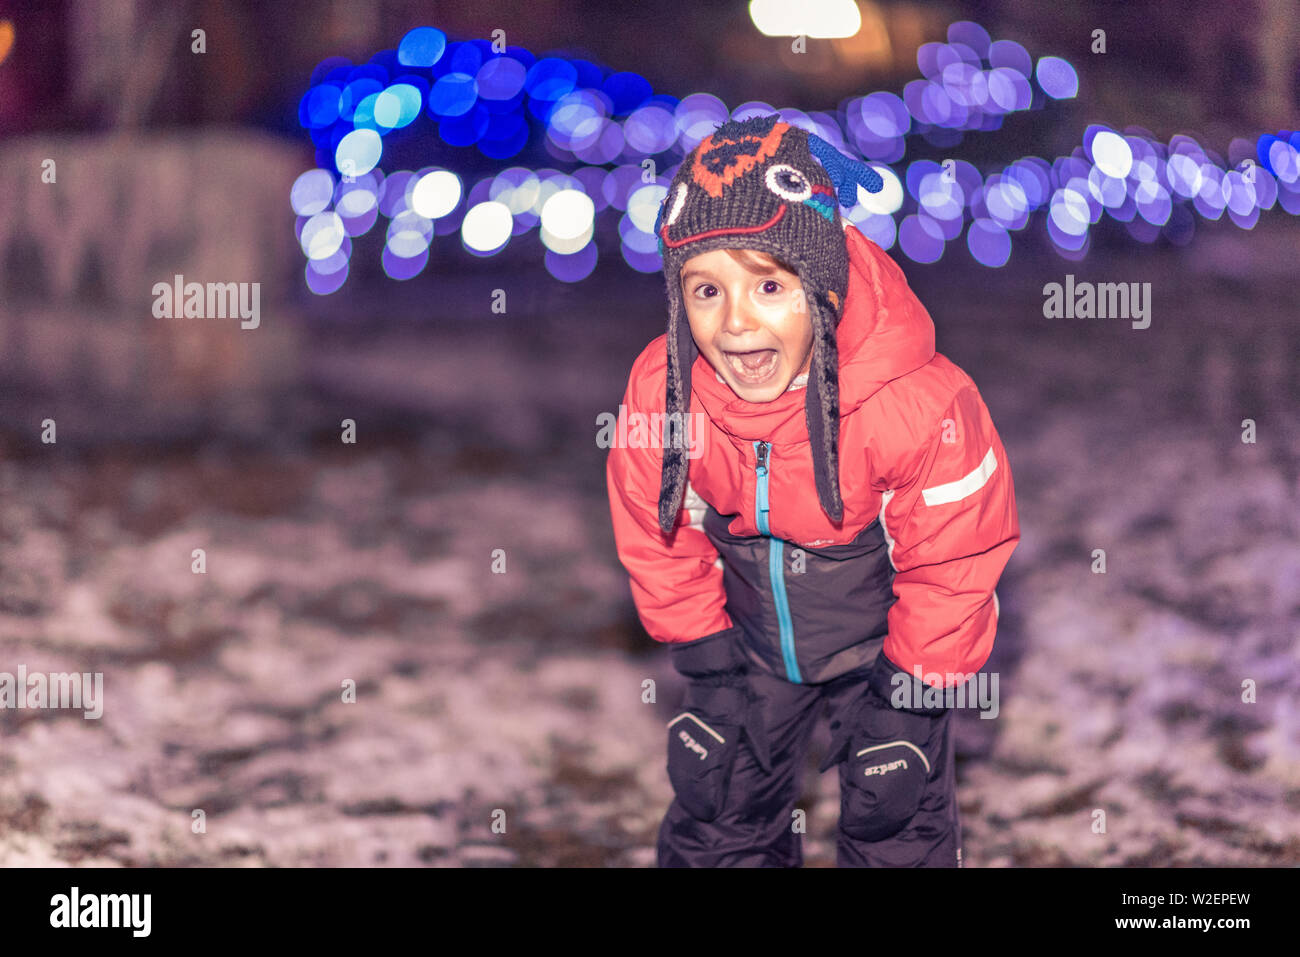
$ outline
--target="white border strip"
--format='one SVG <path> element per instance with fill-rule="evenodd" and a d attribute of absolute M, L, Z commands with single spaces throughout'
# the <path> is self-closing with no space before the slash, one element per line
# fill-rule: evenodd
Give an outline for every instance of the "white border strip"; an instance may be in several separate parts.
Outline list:
<path fill-rule="evenodd" d="M 991 445 L 980 464 L 969 474 L 955 481 L 923 490 L 923 498 L 927 507 L 959 501 L 982 488 L 996 469 L 997 460 Z"/>
<path fill-rule="evenodd" d="M 689 718 L 697 724 L 720 743 L 725 744 L 725 740 L 715 731 L 693 714 L 689 712 L 683 712 L 666 725 L 670 729 L 676 723 L 684 718 Z"/>

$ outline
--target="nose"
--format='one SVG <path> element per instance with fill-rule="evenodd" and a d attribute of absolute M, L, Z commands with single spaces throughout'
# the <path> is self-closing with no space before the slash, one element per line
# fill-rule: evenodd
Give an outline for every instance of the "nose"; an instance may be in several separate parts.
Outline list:
<path fill-rule="evenodd" d="M 729 291 L 727 304 L 723 324 L 723 330 L 732 335 L 741 336 L 757 328 L 758 323 L 750 303 L 742 290 L 737 289 Z"/>

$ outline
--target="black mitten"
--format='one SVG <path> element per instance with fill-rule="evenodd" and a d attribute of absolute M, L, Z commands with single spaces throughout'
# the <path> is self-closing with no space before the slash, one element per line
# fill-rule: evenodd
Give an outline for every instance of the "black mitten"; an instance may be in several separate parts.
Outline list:
<path fill-rule="evenodd" d="M 751 690 L 747 679 L 748 663 L 740 646 L 741 634 L 738 626 L 691 642 L 670 645 L 674 668 L 690 680 L 680 713 L 668 723 L 668 773 L 679 801 L 687 811 L 700 820 L 711 821 L 722 811 L 741 737 L 748 740 L 758 762 L 765 772 L 771 772 L 770 752 L 759 698 Z"/>
<path fill-rule="evenodd" d="M 868 676 L 861 696 L 844 710 L 838 728 L 833 728 L 832 744 L 820 771 L 840 763 L 842 805 L 840 826 L 849 836 L 859 840 L 880 841 L 901 831 L 916 813 L 942 744 L 939 726 L 947 708 L 895 708 L 891 701 L 893 675 L 901 671 L 881 653 Z M 920 695 L 913 695 L 911 702 L 920 705 Z M 911 690 L 922 690 L 917 682 Z M 903 673 L 908 682 L 916 679 Z"/>

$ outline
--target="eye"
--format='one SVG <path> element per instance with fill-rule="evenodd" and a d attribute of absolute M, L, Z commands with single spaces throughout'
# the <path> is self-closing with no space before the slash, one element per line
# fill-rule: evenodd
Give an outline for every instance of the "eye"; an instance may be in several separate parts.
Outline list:
<path fill-rule="evenodd" d="M 698 298 L 712 298 L 715 296 L 708 294 L 702 295 L 700 294 L 706 291 L 712 291 L 716 293 L 716 287 L 711 284 L 702 284 L 696 288 L 695 293 Z"/>
<path fill-rule="evenodd" d="M 761 288 L 764 293 L 771 294 L 776 294 L 782 290 L 781 284 L 777 281 L 772 279 L 762 281 Z"/>
<path fill-rule="evenodd" d="M 812 196 L 811 184 L 807 176 L 788 164 L 775 164 L 767 170 L 764 181 L 770 190 L 782 198 L 790 202 L 802 202 Z"/>
<path fill-rule="evenodd" d="M 680 215 L 684 206 L 688 190 L 687 184 L 679 182 L 676 192 L 674 200 L 666 221 L 666 226 L 672 226 Z"/>

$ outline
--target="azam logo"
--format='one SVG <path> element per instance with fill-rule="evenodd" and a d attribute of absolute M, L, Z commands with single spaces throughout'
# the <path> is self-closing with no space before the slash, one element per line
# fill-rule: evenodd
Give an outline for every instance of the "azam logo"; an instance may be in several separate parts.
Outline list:
<path fill-rule="evenodd" d="M 864 776 L 883 775 L 893 770 L 902 769 L 906 770 L 908 766 L 905 759 L 900 758 L 888 763 L 873 766 L 869 767 L 864 770 Z"/>
<path fill-rule="evenodd" d="M 678 731 L 678 736 L 684 743 L 689 750 L 696 752 L 700 755 L 700 760 L 705 760 L 708 755 L 708 750 L 700 744 L 683 729 Z"/>

